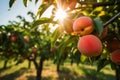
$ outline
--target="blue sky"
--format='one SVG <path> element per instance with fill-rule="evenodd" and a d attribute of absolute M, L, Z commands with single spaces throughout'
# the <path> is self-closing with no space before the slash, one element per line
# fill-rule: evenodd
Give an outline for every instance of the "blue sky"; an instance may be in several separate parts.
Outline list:
<path fill-rule="evenodd" d="M 9 21 L 17 20 L 16 16 L 20 15 L 23 16 L 28 20 L 30 20 L 30 18 L 27 14 L 28 11 L 32 11 L 32 12 L 36 13 L 39 6 L 41 2 L 41 0 L 39 0 L 39 1 L 35 6 L 34 0 L 32 1 L 34 2 L 28 2 L 28 7 L 25 7 L 23 4 L 23 0 L 16 0 L 16 1 L 11 9 L 9 11 L 9 0 L 0 0 L 0 25 L 4 25 L 8 24 L 8 20 Z"/>

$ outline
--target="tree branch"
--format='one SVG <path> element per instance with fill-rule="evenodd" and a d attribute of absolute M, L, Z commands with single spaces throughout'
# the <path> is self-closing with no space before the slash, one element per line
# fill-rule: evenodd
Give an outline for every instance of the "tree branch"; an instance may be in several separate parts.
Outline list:
<path fill-rule="evenodd" d="M 102 25 L 105 27 L 110 23 L 114 21 L 114 20 L 120 16 L 120 12 L 117 14 L 105 23 Z"/>
<path fill-rule="evenodd" d="M 120 1 L 112 2 L 90 2 L 80 1 L 78 2 L 82 5 L 93 5 L 95 7 L 102 6 L 106 6 L 119 5 L 120 3 Z"/>

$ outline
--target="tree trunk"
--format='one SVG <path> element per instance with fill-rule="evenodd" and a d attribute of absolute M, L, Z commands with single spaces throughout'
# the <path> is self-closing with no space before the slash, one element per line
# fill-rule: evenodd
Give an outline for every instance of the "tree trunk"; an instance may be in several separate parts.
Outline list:
<path fill-rule="evenodd" d="M 39 65 L 36 70 L 38 71 L 36 71 L 37 77 L 36 75 L 36 80 L 42 80 L 42 72 L 43 68 L 44 58 L 41 57 Z"/>
<path fill-rule="evenodd" d="M 116 69 L 116 80 L 120 80 L 120 66 L 117 66 Z"/>
<path fill-rule="evenodd" d="M 58 63 L 57 66 L 57 72 L 60 72 L 60 63 Z"/>
<path fill-rule="evenodd" d="M 28 69 L 32 68 L 31 67 L 31 60 L 28 60 Z"/>
<path fill-rule="evenodd" d="M 3 69 L 6 69 L 7 67 L 8 60 L 5 60 L 4 62 Z"/>

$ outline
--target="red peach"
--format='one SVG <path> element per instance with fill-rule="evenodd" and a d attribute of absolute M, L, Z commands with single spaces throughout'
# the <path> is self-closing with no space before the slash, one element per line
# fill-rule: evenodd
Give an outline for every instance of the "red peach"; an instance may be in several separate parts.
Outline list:
<path fill-rule="evenodd" d="M 116 49 L 118 50 L 113 51 L 110 56 L 111 61 L 117 64 L 120 64 L 120 49 Z"/>
<path fill-rule="evenodd" d="M 15 36 L 11 36 L 10 39 L 11 42 L 15 42 L 16 41 L 16 37 Z"/>
<path fill-rule="evenodd" d="M 51 47 L 50 51 L 52 52 L 56 51 L 58 47 L 56 46 L 52 46 L 54 47 Z"/>
<path fill-rule="evenodd" d="M 33 48 L 32 53 L 36 53 L 38 50 L 37 48 Z"/>
<path fill-rule="evenodd" d="M 100 38 L 103 38 L 107 36 L 108 31 L 108 27 L 105 27 L 103 30 L 102 34 L 101 34 Z"/>
<path fill-rule="evenodd" d="M 28 36 L 24 36 L 24 38 L 25 42 L 29 42 L 30 41 Z"/>
<path fill-rule="evenodd" d="M 86 35 L 90 34 L 94 29 L 94 25 L 92 19 L 89 17 L 84 16 L 80 17 L 74 21 L 73 26 L 73 28 L 74 32 L 75 32 L 83 36 Z"/>
<path fill-rule="evenodd" d="M 101 39 L 106 37 L 108 32 L 108 27 L 105 27 L 103 30 L 102 34 L 99 36 L 97 32 L 92 33 Z"/>
<path fill-rule="evenodd" d="M 118 39 L 117 38 L 113 38 L 110 42 L 110 50 L 111 52 L 116 50 L 116 49 L 120 48 L 120 43 Z"/>
<path fill-rule="evenodd" d="M 79 38 L 78 44 L 78 48 L 81 53 L 82 54 L 88 57 L 91 57 L 100 55 L 100 54 L 102 51 L 102 44 L 98 37 L 97 37 L 93 35 L 85 35 L 87 36 L 83 36 Z"/>

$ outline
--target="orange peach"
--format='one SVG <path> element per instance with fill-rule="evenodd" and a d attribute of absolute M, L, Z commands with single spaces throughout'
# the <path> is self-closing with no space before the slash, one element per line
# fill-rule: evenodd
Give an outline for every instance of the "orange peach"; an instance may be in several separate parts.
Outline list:
<path fill-rule="evenodd" d="M 82 36 L 90 34 L 94 29 L 94 25 L 92 19 L 89 17 L 84 16 L 80 17 L 74 21 L 73 25 L 73 29 L 74 31 L 75 32 L 81 35 Z"/>
<path fill-rule="evenodd" d="M 77 1 L 75 0 L 57 0 L 57 6 L 63 8 L 63 9 L 67 9 L 68 8 L 72 10 L 73 9 L 74 9 L 77 3 Z"/>
<path fill-rule="evenodd" d="M 75 21 L 71 20 L 69 21 L 65 21 L 64 24 L 64 29 L 66 32 L 66 33 L 70 34 L 74 32 L 73 29 L 73 22 Z"/>

